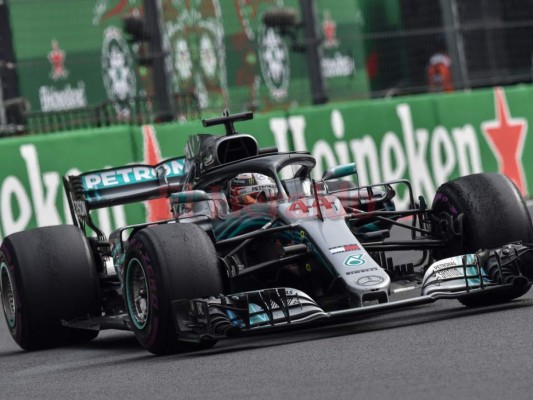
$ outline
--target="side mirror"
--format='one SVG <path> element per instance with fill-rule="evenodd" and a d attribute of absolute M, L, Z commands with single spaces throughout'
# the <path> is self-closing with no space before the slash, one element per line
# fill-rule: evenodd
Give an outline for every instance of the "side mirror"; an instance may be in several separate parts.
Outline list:
<path fill-rule="evenodd" d="M 210 196 L 205 191 L 201 190 L 192 190 L 188 191 L 184 191 L 170 194 L 170 203 L 172 210 L 173 215 L 175 216 L 179 215 L 182 211 L 182 205 L 205 201 L 210 200 Z"/>
<path fill-rule="evenodd" d="M 357 168 L 355 163 L 350 163 L 331 168 L 324 171 L 322 178 L 323 181 L 333 179 L 338 179 L 347 176 L 352 175 L 357 173 Z"/>
<path fill-rule="evenodd" d="M 171 194 L 170 199 L 171 205 L 178 204 L 184 204 L 188 203 L 195 202 L 210 200 L 210 196 L 206 192 L 202 190 L 191 190 L 189 191 L 185 191 Z"/>

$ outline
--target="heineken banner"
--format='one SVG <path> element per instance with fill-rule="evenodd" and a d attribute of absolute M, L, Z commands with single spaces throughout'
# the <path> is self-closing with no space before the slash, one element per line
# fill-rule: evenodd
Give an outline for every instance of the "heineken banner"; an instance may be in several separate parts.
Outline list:
<path fill-rule="evenodd" d="M 412 97 L 386 101 L 368 101 L 316 108 L 301 109 L 289 115 L 287 119 L 270 119 L 270 127 L 280 149 L 308 150 L 319 160 L 314 177 L 319 179 L 325 168 L 354 161 L 358 169 L 358 181 L 360 185 L 405 178 L 410 180 L 416 196 L 421 195 L 430 203 L 437 187 L 444 182 L 459 176 L 485 171 L 501 171 L 512 179 L 524 195 L 528 194 L 528 177 L 533 180 L 533 164 L 522 154 L 527 154 L 527 148 L 533 149 L 533 140 L 527 141 L 528 121 L 533 121 L 533 111 L 528 105 L 533 95 L 533 89 L 499 89 L 462 94 Z M 405 207 L 408 201 L 407 194 L 399 191 L 396 202 L 399 207 Z"/>
<path fill-rule="evenodd" d="M 190 86 L 197 94 L 208 93 L 209 71 L 215 64 L 226 69 L 227 82 L 223 82 L 220 92 L 229 94 L 230 104 L 239 107 L 250 107 L 273 108 L 288 104 L 293 105 L 310 103 L 311 97 L 305 53 L 296 50 L 302 43 L 301 32 L 296 31 L 297 40 L 292 40 L 287 36 L 281 36 L 277 30 L 265 27 L 261 22 L 265 11 L 274 7 L 289 7 L 299 10 L 299 0 L 270 0 L 258 1 L 238 0 L 223 2 L 216 0 L 201 0 L 202 7 L 195 6 L 202 14 L 215 15 L 219 5 L 226 5 L 221 10 L 223 24 L 219 26 L 219 41 L 224 54 L 217 54 L 218 58 L 202 58 L 198 69 L 188 79 L 197 83 Z M 316 4 L 320 31 L 322 38 L 322 71 L 330 98 L 366 97 L 368 93 L 368 84 L 364 61 L 364 49 L 360 34 L 363 18 L 355 0 L 317 0 Z M 176 49 L 186 48 L 185 39 L 169 34 L 175 30 L 182 33 L 208 25 L 202 19 L 194 18 L 193 6 L 186 2 L 180 2 L 175 16 L 165 13 L 166 25 L 169 39 Z M 209 48 L 205 42 L 206 35 L 199 34 L 187 39 L 196 48 Z M 182 88 L 184 82 L 179 60 L 180 52 L 174 50 L 176 77 Z M 181 23 L 191 27 L 184 30 L 179 28 Z M 212 108 L 214 104 L 204 104 Z M 209 102 L 213 101 L 209 95 Z"/>
<path fill-rule="evenodd" d="M 82 131 L 18 138 L 7 138 L 0 141 L 0 160 L 1 165 L 0 180 L 0 231 L 2 236 L 31 227 L 61 224 L 70 221 L 70 212 L 63 193 L 62 176 L 79 173 L 88 169 L 102 168 L 131 162 L 132 152 L 131 132 L 125 127 L 88 131 Z M 127 217 L 122 207 L 115 210 L 103 210 L 95 215 L 101 225 L 107 230 L 124 223 L 130 219 L 139 219 L 143 214 Z"/>
<path fill-rule="evenodd" d="M 265 11 L 275 7 L 291 7 L 299 12 L 299 0 L 161 0 L 163 45 L 167 55 L 166 63 L 170 83 L 176 93 L 196 93 L 201 108 L 220 111 L 228 106 L 237 111 L 251 108 L 263 110 L 309 104 L 311 99 L 305 53 L 296 50 L 302 46 L 302 31 L 296 31 L 296 41 L 261 23 Z M 50 2 L 39 0 L 11 0 L 9 6 L 21 95 L 29 100 L 32 111 L 56 111 L 83 107 L 109 100 L 116 102 L 117 113 L 127 113 L 127 99 L 139 94 L 153 94 L 151 67 L 138 65 L 138 59 L 149 54 L 146 43 L 128 43 L 123 30 L 123 18 L 136 12 L 143 16 L 143 0 L 57 0 Z M 368 96 L 368 87 L 363 46 L 360 34 L 364 21 L 356 0 L 317 0 L 318 27 L 323 38 L 321 62 L 330 100 Z"/>
<path fill-rule="evenodd" d="M 463 94 L 447 94 L 334 104 L 318 107 L 296 109 L 288 114 L 277 112 L 259 115 L 252 120 L 237 124 L 237 131 L 255 136 L 261 146 L 277 146 L 280 151 L 303 150 L 311 152 L 318 160 L 314 178 L 319 178 L 326 168 L 345 163 L 357 163 L 359 185 L 406 178 L 411 181 L 415 195 L 423 195 L 430 204 L 436 188 L 445 181 L 467 174 L 485 171 L 499 171 L 510 177 L 526 197 L 533 192 L 533 161 L 526 156 L 533 151 L 533 137 L 528 134 L 533 117 L 533 87 L 523 86 L 505 89 L 482 90 Z M 122 127 L 0 140 L 0 231 L 2 236 L 27 228 L 68 222 L 70 217 L 64 199 L 61 184 L 61 176 L 90 170 L 136 162 L 155 164 L 163 159 L 181 155 L 188 135 L 209 132 L 223 134 L 222 126 L 206 129 L 198 122 L 136 127 Z M 106 232 L 119 226 L 168 215 L 168 202 L 155 202 L 114 207 L 110 210 L 100 210 L 94 214 Z M 406 206 L 406 194 L 399 191 L 397 199 L 398 207 Z"/>
<path fill-rule="evenodd" d="M 20 93 L 29 100 L 32 111 L 57 111 L 84 107 L 96 104 L 108 99 L 119 102 L 138 93 L 139 88 L 134 58 L 131 47 L 126 41 L 122 32 L 120 18 L 129 10 L 140 5 L 142 1 L 61 0 L 52 2 L 31 0 L 11 0 L 9 7 L 16 59 Z"/>

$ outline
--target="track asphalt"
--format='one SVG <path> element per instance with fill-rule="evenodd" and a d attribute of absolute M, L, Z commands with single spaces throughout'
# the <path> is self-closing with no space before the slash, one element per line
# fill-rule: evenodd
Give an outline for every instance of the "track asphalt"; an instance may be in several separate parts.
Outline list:
<path fill-rule="evenodd" d="M 533 291 L 509 304 L 473 309 L 464 307 L 454 300 L 440 301 L 433 304 L 344 324 L 220 342 L 210 350 L 155 358 L 140 347 L 130 332 L 105 331 L 94 341 L 86 345 L 28 353 L 19 349 L 9 335 L 4 319 L 0 317 L 0 399 L 186 399 L 380 399 L 429 399 L 433 400 L 448 399 L 528 399 L 533 399 Z"/>

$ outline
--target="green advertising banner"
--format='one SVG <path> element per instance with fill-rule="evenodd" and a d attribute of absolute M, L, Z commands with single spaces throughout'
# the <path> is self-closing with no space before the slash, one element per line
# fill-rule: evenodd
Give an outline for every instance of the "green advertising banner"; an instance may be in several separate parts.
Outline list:
<path fill-rule="evenodd" d="M 122 17 L 141 4 L 143 0 L 134 0 L 110 2 L 105 0 L 60 0 L 52 2 L 33 0 L 11 0 L 9 6 L 20 92 L 29 102 L 32 111 L 57 111 L 80 108 L 100 103 L 108 99 L 117 102 L 117 113 L 125 112 L 120 102 L 139 93 L 141 89 L 131 46 L 127 43 L 122 32 Z"/>
<path fill-rule="evenodd" d="M 533 121 L 533 109 L 529 106 L 533 98 L 533 88 L 524 86 L 504 90 L 500 88 L 463 93 L 399 98 L 392 100 L 366 101 L 300 109 L 290 114 L 288 121 L 280 120 L 269 121 L 279 149 L 309 150 L 318 160 L 314 178 L 319 178 L 325 168 L 354 161 L 358 168 L 358 177 L 360 185 L 405 178 L 411 181 L 415 195 L 422 195 L 430 202 L 438 186 L 446 181 L 462 175 L 485 171 L 499 171 L 511 178 L 525 196 L 530 194 L 533 181 L 533 163 L 526 155 L 529 149 L 533 149 L 533 139 L 528 134 L 528 121 Z M 396 203 L 401 207 L 408 203 L 405 194 L 400 193 Z"/>
<path fill-rule="evenodd" d="M 0 183 L 0 236 L 4 237 L 11 233 L 37 226 L 54 225 L 71 222 L 69 209 L 64 196 L 62 177 L 66 175 L 74 175 L 84 171 L 129 163 L 132 161 L 132 135 L 129 127 L 118 127 L 91 131 L 80 131 L 40 136 L 6 139 L 0 140 L 0 158 L 1 162 Z M 107 233 L 113 228 L 120 226 L 131 220 L 139 220 L 144 215 L 134 208 L 115 207 L 110 210 L 97 210 L 95 217 Z"/>
<path fill-rule="evenodd" d="M 300 8 L 298 0 L 270 0 L 256 1 L 238 0 L 222 2 L 218 0 L 201 0 L 194 2 L 163 0 L 165 29 L 171 52 L 175 91 L 191 91 L 197 94 L 202 108 L 222 108 L 228 105 L 236 109 L 270 109 L 310 103 L 311 98 L 306 54 L 297 48 L 303 45 L 303 30 L 293 30 L 294 39 L 264 25 L 262 19 L 265 11 L 277 7 L 294 8 L 299 14 Z M 364 53 L 359 26 L 355 23 L 359 10 L 353 0 L 316 1 L 319 30 L 322 40 L 322 69 L 329 97 L 340 99 L 351 97 L 368 97 L 368 82 L 364 65 Z"/>
<path fill-rule="evenodd" d="M 306 55 L 297 48 L 302 46 L 302 30 L 295 30 L 296 42 L 261 23 L 264 12 L 274 7 L 292 7 L 300 14 L 299 0 L 178 0 L 161 0 L 163 21 L 163 40 L 167 55 L 166 62 L 171 84 L 176 93 L 195 93 L 202 109 L 221 111 L 228 106 L 237 111 L 244 109 L 271 110 L 310 104 L 311 98 Z M 117 115 L 128 114 L 128 99 L 140 94 L 153 94 L 151 67 L 138 65 L 138 59 L 149 52 L 146 44 L 129 43 L 123 31 L 123 17 L 136 12 L 143 14 L 143 0 L 58 0 L 51 2 L 36 0 L 11 0 L 9 7 L 21 96 L 28 98 L 32 111 L 59 111 L 94 105 L 107 100 L 115 102 Z M 354 22 L 360 10 L 354 0 L 323 1 L 317 1 L 317 15 L 322 43 L 322 68 L 330 100 L 368 96 L 368 88 L 360 24 Z"/>
<path fill-rule="evenodd" d="M 533 191 L 533 162 L 526 155 L 533 151 L 533 140 L 528 130 L 533 117 L 533 86 L 522 86 L 505 89 L 499 88 L 462 93 L 419 96 L 384 100 L 364 101 L 296 109 L 288 114 L 277 112 L 258 115 L 252 120 L 236 124 L 238 132 L 254 135 L 261 147 L 276 145 L 280 151 L 297 150 L 309 151 L 318 161 L 313 177 L 320 178 L 325 168 L 355 161 L 358 169 L 358 181 L 361 185 L 405 178 L 410 180 L 415 195 L 423 195 L 430 204 L 438 185 L 459 176 L 485 171 L 499 171 L 510 177 L 526 197 Z M 69 222 L 70 218 L 61 186 L 61 176 L 107 167 L 124 165 L 132 162 L 154 164 L 164 159 L 181 155 L 188 136 L 197 133 L 223 133 L 223 127 L 204 129 L 199 122 L 176 123 L 153 126 L 123 127 L 6 139 L 0 140 L 0 230 L 1 236 L 32 227 Z M 96 217 L 106 233 L 122 225 L 139 223 L 169 210 L 165 201 L 114 207 L 109 210 L 97 210 Z M 407 205 L 406 193 L 400 191 L 396 199 L 399 208 Z"/>

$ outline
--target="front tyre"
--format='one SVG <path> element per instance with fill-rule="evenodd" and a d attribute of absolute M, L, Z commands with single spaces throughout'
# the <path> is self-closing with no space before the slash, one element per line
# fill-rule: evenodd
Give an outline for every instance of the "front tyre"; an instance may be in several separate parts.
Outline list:
<path fill-rule="evenodd" d="M 519 241 L 526 243 L 533 243 L 533 228 L 530 215 L 526 205 L 519 191 L 510 179 L 500 173 L 480 173 L 459 178 L 443 184 L 438 189 L 432 205 L 432 211 L 434 215 L 444 221 L 446 216 L 457 217 L 463 213 L 463 235 L 451 237 L 446 248 L 434 250 L 434 258 L 439 259 L 470 253 L 483 249 L 499 247 L 510 242 Z M 467 297 L 460 299 L 461 303 L 468 306 L 475 306 L 499 303 L 509 301 L 526 293 L 531 286 L 513 288 L 507 293 L 488 296 Z M 533 262 L 523 262 L 523 272 L 529 279 L 533 279 Z M 533 260 L 530 253 L 522 259 Z"/>
<path fill-rule="evenodd" d="M 166 354 L 178 351 L 192 350 L 210 347 L 216 343 L 214 340 L 198 343 L 184 342 L 180 340 L 172 311 L 172 300 L 189 299 L 213 296 L 222 294 L 222 280 L 218 264 L 218 260 L 213 243 L 206 233 L 196 225 L 176 223 L 149 227 L 134 234 L 130 241 L 126 256 L 124 276 L 124 297 L 132 329 L 141 345 L 153 354 Z"/>

